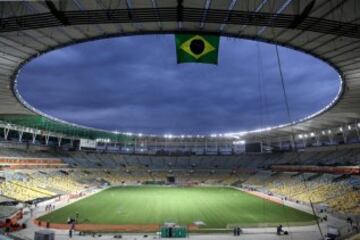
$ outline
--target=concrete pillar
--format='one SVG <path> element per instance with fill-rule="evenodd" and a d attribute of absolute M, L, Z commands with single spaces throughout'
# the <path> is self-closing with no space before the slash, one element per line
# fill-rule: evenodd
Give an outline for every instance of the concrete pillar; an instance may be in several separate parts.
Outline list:
<path fill-rule="evenodd" d="M 36 133 L 32 133 L 32 143 L 35 144 L 37 135 Z"/>
<path fill-rule="evenodd" d="M 8 140 L 8 137 L 10 129 L 6 128 L 4 128 L 4 139 L 7 140 Z"/>
<path fill-rule="evenodd" d="M 23 131 L 18 131 L 18 141 L 21 142 L 22 142 L 23 135 Z"/>
<path fill-rule="evenodd" d="M 45 145 L 48 145 L 49 144 L 49 140 L 50 136 L 48 135 L 46 135 L 45 138 Z"/>

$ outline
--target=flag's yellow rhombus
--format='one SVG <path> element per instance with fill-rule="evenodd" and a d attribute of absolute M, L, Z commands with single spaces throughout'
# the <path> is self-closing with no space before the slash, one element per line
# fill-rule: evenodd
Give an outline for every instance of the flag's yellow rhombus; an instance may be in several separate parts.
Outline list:
<path fill-rule="evenodd" d="M 201 36 L 197 35 L 193 37 L 184 42 L 180 47 L 183 50 L 190 55 L 196 59 L 198 59 L 207 54 L 215 50 L 215 48 L 205 39 Z"/>

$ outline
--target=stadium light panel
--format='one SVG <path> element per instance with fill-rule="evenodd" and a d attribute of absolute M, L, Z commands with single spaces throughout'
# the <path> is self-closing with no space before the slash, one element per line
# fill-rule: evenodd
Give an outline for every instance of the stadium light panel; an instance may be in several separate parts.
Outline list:
<path fill-rule="evenodd" d="M 172 134 L 166 134 L 165 133 L 164 138 L 171 139 L 174 137 Z"/>
<path fill-rule="evenodd" d="M 234 140 L 233 145 L 245 145 L 246 141 L 244 140 L 240 140 L 239 141 L 235 141 Z"/>

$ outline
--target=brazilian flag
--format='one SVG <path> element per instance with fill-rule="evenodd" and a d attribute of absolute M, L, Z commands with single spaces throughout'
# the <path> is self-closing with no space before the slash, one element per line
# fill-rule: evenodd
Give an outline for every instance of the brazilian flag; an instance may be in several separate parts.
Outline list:
<path fill-rule="evenodd" d="M 176 34 L 175 36 L 177 57 L 177 63 L 182 63 L 195 62 L 211 64 L 218 64 L 218 53 L 220 37 L 215 35 L 186 34 Z"/>

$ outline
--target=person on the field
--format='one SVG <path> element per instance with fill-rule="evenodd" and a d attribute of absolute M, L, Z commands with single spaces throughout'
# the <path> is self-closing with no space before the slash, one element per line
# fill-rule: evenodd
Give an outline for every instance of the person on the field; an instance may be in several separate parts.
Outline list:
<path fill-rule="evenodd" d="M 279 225 L 277 228 L 277 235 L 282 235 L 280 234 L 284 232 L 284 230 L 282 229 L 282 225 Z"/>
<path fill-rule="evenodd" d="M 173 230 L 171 226 L 169 229 L 169 238 L 171 238 L 173 234 Z"/>
<path fill-rule="evenodd" d="M 237 229 L 237 236 L 240 236 L 241 230 L 239 226 Z"/>
<path fill-rule="evenodd" d="M 75 223 L 78 223 L 79 215 L 78 211 L 76 214 L 75 221 Z"/>

